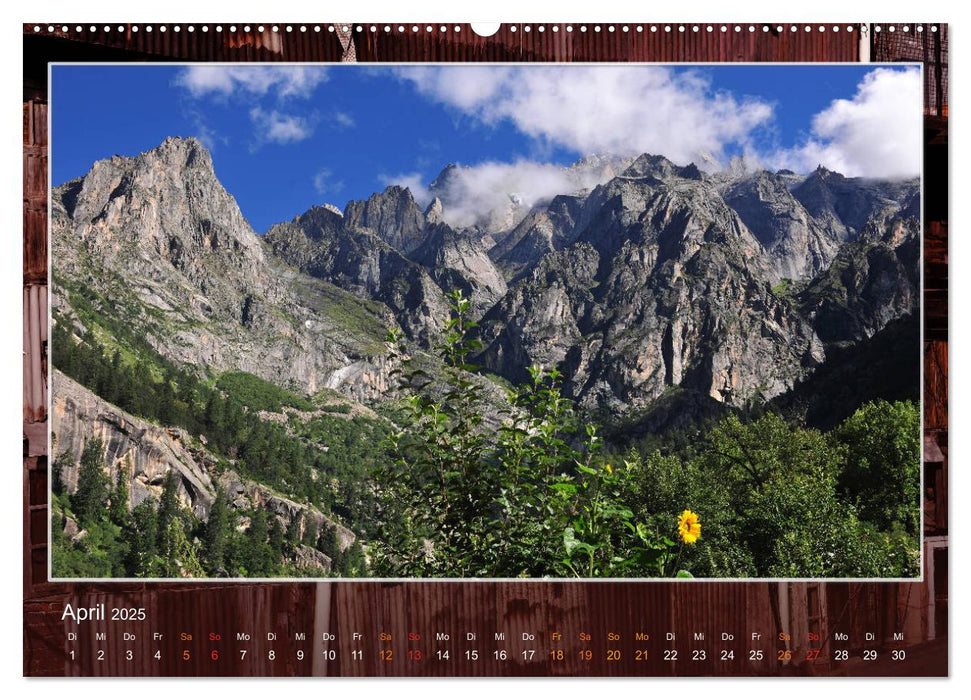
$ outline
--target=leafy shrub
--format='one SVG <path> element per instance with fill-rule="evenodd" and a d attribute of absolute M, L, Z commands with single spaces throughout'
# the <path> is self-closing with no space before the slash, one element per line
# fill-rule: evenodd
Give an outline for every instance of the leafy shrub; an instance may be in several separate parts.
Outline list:
<path fill-rule="evenodd" d="M 237 371 L 222 373 L 218 379 L 216 385 L 241 404 L 255 411 L 281 412 L 284 406 L 293 407 L 303 411 L 312 411 L 314 407 L 313 403 L 308 399 L 293 393 L 259 377 L 246 372 Z"/>

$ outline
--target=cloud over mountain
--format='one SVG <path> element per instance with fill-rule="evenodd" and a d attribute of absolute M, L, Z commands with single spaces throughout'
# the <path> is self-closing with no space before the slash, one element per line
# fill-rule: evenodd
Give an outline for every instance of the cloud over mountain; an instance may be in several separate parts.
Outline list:
<path fill-rule="evenodd" d="M 811 136 L 804 144 L 778 153 L 766 160 L 799 171 L 809 170 L 819 164 L 848 176 L 887 177 L 911 177 L 920 173 L 922 149 L 922 88 L 920 71 L 915 68 L 900 69 L 878 68 L 867 74 L 859 84 L 853 99 L 837 99 L 813 118 Z"/>
<path fill-rule="evenodd" d="M 728 145 L 746 145 L 752 130 L 768 123 L 774 114 L 772 105 L 760 99 L 739 97 L 713 89 L 709 80 L 699 72 L 678 72 L 662 67 L 624 66 L 462 67 L 402 67 L 394 72 L 400 79 L 412 83 L 418 91 L 488 126 L 508 119 L 522 132 L 548 145 L 563 147 L 582 154 L 604 152 L 625 155 L 660 152 L 676 162 L 688 163 L 706 152 L 719 159 Z"/>

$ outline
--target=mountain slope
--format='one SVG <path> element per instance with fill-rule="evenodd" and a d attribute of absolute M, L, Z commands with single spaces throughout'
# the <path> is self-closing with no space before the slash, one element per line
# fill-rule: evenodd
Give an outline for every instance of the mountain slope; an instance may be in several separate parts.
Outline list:
<path fill-rule="evenodd" d="M 217 180 L 209 153 L 194 139 L 168 139 L 160 146 L 135 158 L 116 157 L 96 163 L 86 176 L 55 189 L 52 198 L 52 249 L 56 260 L 53 292 L 56 311 L 68 317 L 83 297 L 98 315 L 119 318 L 171 360 L 216 371 L 243 370 L 311 394 L 321 387 L 339 385 L 338 372 L 355 363 L 369 364 L 382 349 L 387 320 L 380 307 L 318 280 L 297 275 L 280 260 L 265 254 L 262 239 L 250 228 L 234 200 Z M 346 389 L 362 396 L 385 387 L 357 384 Z M 82 326 L 97 321 L 89 317 L 77 320 Z"/>
<path fill-rule="evenodd" d="M 685 386 L 733 405 L 759 394 L 769 397 L 783 393 L 825 359 L 822 346 L 811 327 L 787 301 L 775 297 L 769 286 L 779 279 L 759 242 L 697 169 L 679 168 L 664 159 L 641 157 L 621 176 L 594 190 L 583 204 L 589 222 L 565 250 L 547 254 L 485 319 L 488 345 L 482 359 L 488 368 L 506 376 L 525 364 L 561 364 L 566 371 L 569 391 L 586 406 L 606 408 L 613 412 L 645 407 L 669 386 Z"/>

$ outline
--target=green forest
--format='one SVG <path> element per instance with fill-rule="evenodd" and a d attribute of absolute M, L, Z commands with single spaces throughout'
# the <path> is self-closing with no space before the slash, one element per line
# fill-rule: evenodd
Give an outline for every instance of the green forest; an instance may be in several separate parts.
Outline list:
<path fill-rule="evenodd" d="M 71 544 L 61 523 L 55 522 L 52 556 L 54 576 L 133 578 L 317 576 L 357 576 L 364 573 L 363 551 L 358 542 L 342 552 L 334 529 L 319 533 L 308 529 L 301 538 L 296 524 L 285 532 L 278 517 L 268 518 L 266 510 L 256 508 L 236 515 L 249 519 L 249 526 L 242 532 L 233 526 L 225 493 L 218 492 L 207 521 L 201 522 L 179 502 L 174 472 L 167 473 L 160 500 L 146 499 L 129 512 L 128 474 L 123 469 L 113 485 L 107 476 L 102 461 L 103 446 L 99 438 L 88 441 L 81 456 L 77 490 L 71 495 L 65 494 L 59 475 L 66 462 L 74 459 L 70 451 L 60 455 L 54 466 L 53 493 L 54 511 L 62 519 L 72 517 L 88 534 L 77 543 Z M 331 570 L 299 568 L 286 564 L 299 544 L 314 547 L 331 558 Z"/>
<path fill-rule="evenodd" d="M 388 352 L 397 367 L 398 393 L 374 418 L 351 414 L 345 405 L 300 395 L 240 371 L 209 377 L 170 363 L 136 338 L 127 338 L 127 350 L 107 347 L 91 329 L 77 336 L 69 319 L 54 317 L 52 355 L 56 367 L 109 402 L 141 418 L 202 436 L 219 465 L 323 512 L 358 535 L 354 544 L 342 551 L 336 531 L 315 532 L 295 522 L 286 527 L 262 508 L 237 510 L 220 491 L 205 523 L 180 504 L 175 479 L 166 479 L 159 498 L 146 500 L 129 512 L 127 478 L 109 479 L 99 439 L 89 439 L 82 454 L 60 453 L 52 466 L 53 572 L 56 577 L 300 576 L 457 577 L 907 577 L 919 574 L 920 416 L 916 402 L 875 400 L 864 404 L 827 432 L 796 424 L 772 405 L 755 405 L 680 431 L 627 441 L 581 413 L 563 393 L 557 368 L 531 367 L 527 383 L 507 388 L 507 401 L 497 416 L 486 400 L 483 375 L 473 360 L 480 349 L 468 299 L 456 292 L 451 296 L 452 314 L 435 349 L 441 364 L 433 374 L 417 366 L 399 333 L 388 336 Z M 332 571 L 296 565 L 298 547 L 311 547 L 331 558 Z M 78 464 L 77 488 L 69 494 L 59 474 Z M 281 412 L 291 406 L 285 424 L 260 418 L 259 411 Z M 64 531 L 68 517 L 87 533 L 81 539 Z"/>

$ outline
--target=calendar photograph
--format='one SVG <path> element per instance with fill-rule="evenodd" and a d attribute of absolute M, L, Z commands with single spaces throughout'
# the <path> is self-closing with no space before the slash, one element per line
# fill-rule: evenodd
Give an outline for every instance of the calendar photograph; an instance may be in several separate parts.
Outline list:
<path fill-rule="evenodd" d="M 923 73 L 913 63 L 472 65 L 162 64 L 50 64 L 50 391 L 49 570 L 51 579 L 679 579 L 920 579 L 925 490 L 922 475 L 922 255 Z"/>

